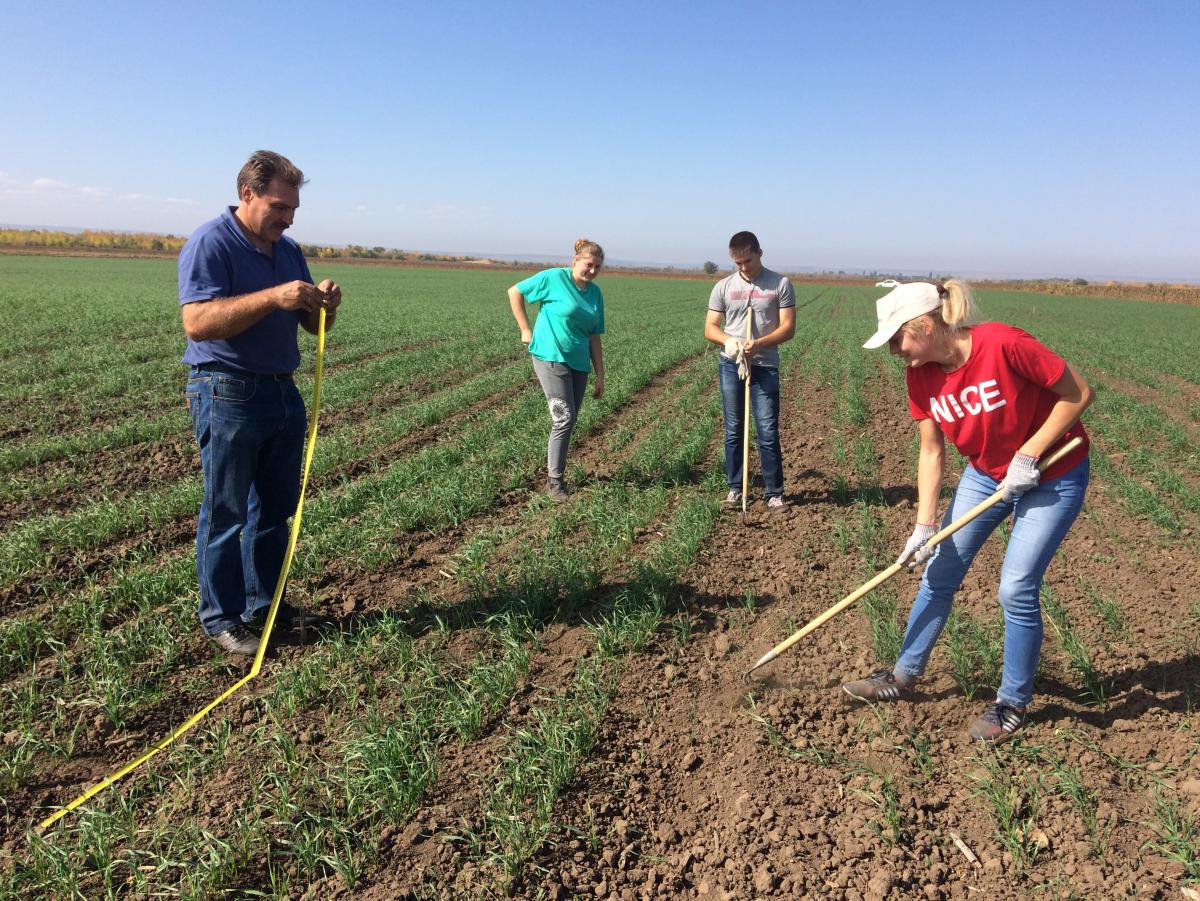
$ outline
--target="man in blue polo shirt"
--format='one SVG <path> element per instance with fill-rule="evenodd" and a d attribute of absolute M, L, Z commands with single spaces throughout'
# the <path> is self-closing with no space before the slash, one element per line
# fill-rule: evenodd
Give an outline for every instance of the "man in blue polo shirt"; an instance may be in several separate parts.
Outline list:
<path fill-rule="evenodd" d="M 182 249 L 179 261 L 179 298 L 188 347 L 182 361 L 190 366 L 186 395 L 204 473 L 204 494 L 198 518 L 196 566 L 200 592 L 199 615 L 203 629 L 226 652 L 253 656 L 259 640 L 246 626 L 270 606 L 288 541 L 288 520 L 298 503 L 306 418 L 304 403 L 291 377 L 300 361 L 296 326 L 316 334 L 321 307 L 326 309 L 326 329 L 332 327 L 341 298 L 340 286 L 327 279 L 315 286 L 300 247 L 283 233 L 292 223 L 304 178 L 301 171 L 280 154 L 258 150 L 242 167 L 237 180 L 239 204 L 198 228 Z M 285 604 L 277 617 L 282 624 L 303 624 L 315 619 Z"/>

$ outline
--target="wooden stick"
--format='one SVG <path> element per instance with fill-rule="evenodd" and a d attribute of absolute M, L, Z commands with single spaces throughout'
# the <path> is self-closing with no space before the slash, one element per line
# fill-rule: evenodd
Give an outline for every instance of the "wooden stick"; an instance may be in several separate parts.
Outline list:
<path fill-rule="evenodd" d="M 980 866 L 979 860 L 976 856 L 966 844 L 958 833 L 950 830 L 949 835 L 956 847 L 961 851 L 968 861 L 977 867 Z"/>
<path fill-rule="evenodd" d="M 742 489 L 742 518 L 744 523 L 746 516 L 747 506 L 749 459 L 748 453 L 750 417 L 751 413 L 750 404 L 750 381 L 751 375 L 749 357 L 743 354 L 744 365 L 746 369 L 744 400 L 743 468 Z M 753 310 L 751 301 L 747 300 L 747 307 L 746 342 L 752 339 Z"/>
<path fill-rule="evenodd" d="M 906 564 L 894 563 L 783 641 L 761 658 L 746 672 L 746 676 L 777 657 L 803 638 L 903 569 Z M 932 547 L 959 530 L 1003 498 L 1002 488 L 956 520 L 936 533 L 926 542 L 926 546 Z M 1082 438 L 1076 437 L 1049 456 L 1039 461 L 1038 470 L 1043 472 L 1058 462 L 1082 443 Z"/>

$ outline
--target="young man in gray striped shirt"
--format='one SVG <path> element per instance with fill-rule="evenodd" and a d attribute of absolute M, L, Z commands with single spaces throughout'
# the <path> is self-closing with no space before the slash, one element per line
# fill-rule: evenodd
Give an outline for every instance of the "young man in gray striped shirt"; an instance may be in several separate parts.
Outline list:
<path fill-rule="evenodd" d="M 754 233 L 742 230 L 731 237 L 728 250 L 737 270 L 714 286 L 709 301 L 705 329 L 706 339 L 722 347 L 718 365 L 725 431 L 725 459 L 729 491 L 724 501 L 728 506 L 740 505 L 742 485 L 742 439 L 745 410 L 745 384 L 738 370 L 749 376 L 751 405 L 755 420 L 767 511 L 780 513 L 787 507 L 783 497 L 783 472 L 779 430 L 779 409 L 780 393 L 778 345 L 792 338 L 795 330 L 795 295 L 787 277 L 762 266 L 763 252 Z M 751 338 L 746 338 L 747 317 L 752 315 Z"/>

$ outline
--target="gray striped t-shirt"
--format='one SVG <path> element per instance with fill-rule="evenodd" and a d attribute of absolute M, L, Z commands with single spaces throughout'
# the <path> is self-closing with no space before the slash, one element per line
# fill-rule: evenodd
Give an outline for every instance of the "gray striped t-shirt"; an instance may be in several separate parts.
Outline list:
<path fill-rule="evenodd" d="M 745 340 L 747 309 L 752 306 L 754 314 L 752 336 L 757 338 L 770 333 L 779 327 L 779 309 L 786 307 L 795 307 L 795 295 L 787 277 L 768 269 L 764 268 L 753 282 L 747 282 L 738 271 L 719 281 L 713 288 L 708 305 L 709 310 L 722 312 L 724 316 L 723 330 L 727 335 Z M 750 358 L 753 365 L 774 368 L 779 366 L 779 347 L 770 347 Z"/>

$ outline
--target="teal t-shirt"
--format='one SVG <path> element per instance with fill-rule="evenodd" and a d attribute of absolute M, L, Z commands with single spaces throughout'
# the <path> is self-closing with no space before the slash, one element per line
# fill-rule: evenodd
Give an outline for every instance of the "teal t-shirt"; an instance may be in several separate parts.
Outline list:
<path fill-rule="evenodd" d="M 516 287 L 528 303 L 541 303 L 528 351 L 535 357 L 550 362 L 562 362 L 575 371 L 591 372 L 590 335 L 604 333 L 604 301 L 599 287 L 593 283 L 582 293 L 572 279 L 570 268 L 555 268 L 542 271 L 518 283 Z"/>

